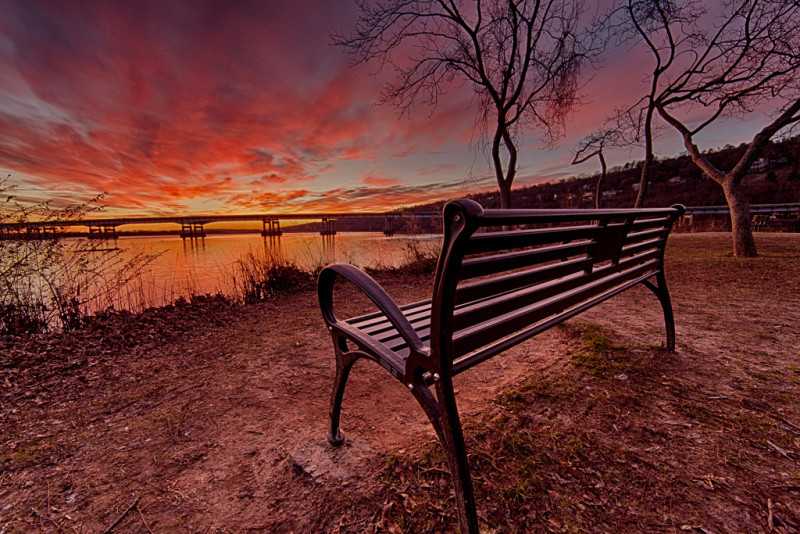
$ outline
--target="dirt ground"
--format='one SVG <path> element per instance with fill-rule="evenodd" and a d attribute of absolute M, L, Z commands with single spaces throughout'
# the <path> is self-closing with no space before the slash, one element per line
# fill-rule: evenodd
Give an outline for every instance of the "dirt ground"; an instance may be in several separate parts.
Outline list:
<path fill-rule="evenodd" d="M 421 409 L 398 381 L 368 361 L 356 364 L 345 396 L 342 426 L 349 438 L 344 450 L 326 445 L 326 417 L 334 366 L 330 340 L 320 318 L 314 291 L 306 291 L 257 305 L 237 306 L 213 297 L 132 316 L 101 317 L 82 330 L 62 336 L 37 336 L 0 342 L 0 532 L 385 532 L 456 531 L 449 477 L 435 458 L 436 438 Z M 483 530 L 490 532 L 799 532 L 800 520 L 800 234 L 757 234 L 761 257 L 750 261 L 731 258 L 727 234 L 673 234 L 667 254 L 667 275 L 675 307 L 678 347 L 673 355 L 656 348 L 663 340 L 663 319 L 656 299 L 645 288 L 628 292 L 456 378 L 459 405 L 468 433 Z M 377 279 L 402 303 L 429 297 L 430 276 L 381 276 Z M 517 456 L 495 438 L 513 427 L 532 440 Z M 600 361 L 586 356 L 587 336 L 599 331 L 611 336 Z M 345 307 L 354 311 L 364 306 L 345 293 Z M 531 472 L 519 467 L 534 456 L 539 459 Z M 507 491 L 512 477 L 518 489 Z"/>

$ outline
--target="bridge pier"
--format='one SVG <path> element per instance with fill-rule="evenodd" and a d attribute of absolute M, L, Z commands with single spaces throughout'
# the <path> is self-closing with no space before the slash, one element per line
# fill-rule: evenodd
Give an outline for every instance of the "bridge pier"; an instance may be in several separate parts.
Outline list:
<path fill-rule="evenodd" d="M 393 236 L 395 232 L 394 231 L 393 223 L 394 219 L 393 217 L 387 217 L 385 220 L 384 235 L 388 237 Z"/>
<path fill-rule="evenodd" d="M 203 223 L 197 222 L 181 222 L 181 231 L 180 236 L 184 239 L 192 239 L 205 238 L 205 234 L 204 227 Z"/>
<path fill-rule="evenodd" d="M 89 232 L 88 238 L 93 239 L 112 239 L 116 240 L 118 237 L 116 231 L 116 226 L 104 224 L 100 225 L 95 225 L 89 224 L 88 228 Z"/>
<path fill-rule="evenodd" d="M 59 232 L 59 227 L 52 225 L 43 225 L 42 228 L 42 238 L 48 238 L 57 239 Z M 113 238 L 116 239 L 115 227 L 111 229 L 114 236 Z M 63 231 L 63 228 L 60 229 Z"/>
<path fill-rule="evenodd" d="M 336 236 L 335 223 L 335 219 L 331 218 L 323 217 L 322 220 L 322 230 L 319 235 L 326 236 Z"/>
<path fill-rule="evenodd" d="M 272 237 L 281 236 L 282 232 L 280 228 L 280 222 L 278 219 L 274 219 L 264 218 L 262 221 L 262 230 L 261 235 L 264 237 Z"/>

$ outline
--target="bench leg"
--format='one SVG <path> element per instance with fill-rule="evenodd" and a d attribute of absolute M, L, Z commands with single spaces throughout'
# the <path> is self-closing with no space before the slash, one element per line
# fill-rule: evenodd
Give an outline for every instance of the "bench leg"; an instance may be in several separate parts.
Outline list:
<path fill-rule="evenodd" d="M 345 440 L 344 434 L 339 427 L 341 407 L 345 388 L 348 377 L 353 365 L 359 358 L 359 354 L 347 353 L 343 353 L 336 349 L 336 371 L 330 406 L 330 427 L 327 437 L 330 443 L 336 446 L 343 444 Z"/>
<path fill-rule="evenodd" d="M 436 389 L 440 413 L 442 444 L 445 450 L 454 484 L 460 530 L 462 534 L 477 534 L 479 530 L 473 490 L 466 448 L 455 399 L 451 378 L 443 376 L 436 384 Z"/>
<path fill-rule="evenodd" d="M 664 315 L 666 335 L 666 348 L 673 353 L 675 349 L 675 330 L 673 310 L 669 293 L 667 288 L 665 276 L 662 271 L 656 275 L 656 285 L 649 281 L 645 281 L 644 285 L 653 291 L 661 303 Z"/>

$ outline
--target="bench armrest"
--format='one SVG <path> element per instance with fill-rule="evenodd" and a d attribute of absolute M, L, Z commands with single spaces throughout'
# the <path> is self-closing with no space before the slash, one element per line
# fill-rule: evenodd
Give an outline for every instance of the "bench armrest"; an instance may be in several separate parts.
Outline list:
<path fill-rule="evenodd" d="M 319 275 L 318 286 L 319 301 L 323 317 L 329 327 L 339 322 L 335 315 L 333 308 L 333 289 L 337 276 L 341 276 L 350 281 L 372 301 L 396 329 L 407 345 L 417 352 L 425 352 L 423 343 L 412 326 L 394 301 L 377 282 L 361 270 L 351 265 L 343 264 L 333 264 L 323 269 Z"/>

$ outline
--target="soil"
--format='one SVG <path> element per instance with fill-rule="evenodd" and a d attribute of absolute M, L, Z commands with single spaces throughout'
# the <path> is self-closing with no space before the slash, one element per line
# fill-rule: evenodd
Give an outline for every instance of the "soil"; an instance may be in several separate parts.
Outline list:
<path fill-rule="evenodd" d="M 315 291 L 310 289 L 246 307 L 209 296 L 140 314 L 98 317 L 76 332 L 2 340 L 0 350 L 0 532 L 408 532 L 456 530 L 450 480 L 439 457 L 434 433 L 420 408 L 400 383 L 369 361 L 356 364 L 345 395 L 342 425 L 349 442 L 340 450 L 327 445 L 327 413 L 334 366 L 330 339 L 320 319 Z M 676 317 L 678 347 L 675 353 L 663 352 L 663 319 L 657 301 L 645 288 L 634 289 L 456 378 L 459 406 L 468 433 L 483 530 L 490 532 L 798 532 L 800 518 L 800 234 L 757 234 L 760 259 L 732 259 L 728 234 L 678 234 L 671 237 L 666 266 Z M 402 303 L 430 297 L 431 276 L 395 273 L 376 277 Z M 496 441 L 513 429 L 538 441 L 521 456 Z M 348 288 L 339 293 L 342 316 L 370 308 Z M 599 331 L 612 337 L 600 360 L 588 358 L 587 339 Z M 535 455 L 535 489 L 520 466 Z M 508 493 L 511 480 L 524 488 Z"/>

